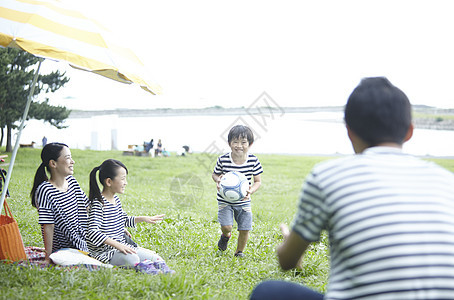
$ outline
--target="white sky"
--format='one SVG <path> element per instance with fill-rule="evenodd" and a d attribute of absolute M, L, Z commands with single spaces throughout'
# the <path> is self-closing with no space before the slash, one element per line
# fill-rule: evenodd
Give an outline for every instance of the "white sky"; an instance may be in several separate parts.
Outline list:
<path fill-rule="evenodd" d="M 161 96 L 149 95 L 137 86 L 118 83 L 93 74 L 68 68 L 68 75 L 71 79 L 67 86 L 51 97 L 53 102 L 75 109 L 149 108 L 206 107 L 218 105 L 229 107 L 247 106 L 265 91 L 281 106 L 343 106 L 353 88 L 366 76 L 386 76 L 406 93 L 412 103 L 447 108 L 454 108 L 454 19 L 452 15 L 454 5 L 453 1 L 385 0 L 374 1 L 362 0 L 288 0 L 221 1 L 211 0 L 124 1 L 84 0 L 78 2 L 87 4 L 88 16 L 104 15 L 100 21 L 120 35 L 124 46 L 131 48 L 140 58 L 154 78 L 164 88 Z M 46 61 L 43 70 L 55 67 L 52 62 Z"/>

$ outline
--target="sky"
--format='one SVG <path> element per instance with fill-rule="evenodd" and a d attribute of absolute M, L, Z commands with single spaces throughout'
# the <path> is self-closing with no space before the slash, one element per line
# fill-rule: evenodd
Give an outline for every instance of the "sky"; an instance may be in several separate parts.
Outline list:
<path fill-rule="evenodd" d="M 319 0 L 315 1 L 295 0 L 246 0 L 218 1 L 212 0 L 138 1 L 78 0 L 78 4 L 88 17 L 95 18 L 117 35 L 122 45 L 133 50 L 142 61 L 153 80 L 162 86 L 163 95 L 152 96 L 135 85 L 126 85 L 46 60 L 41 72 L 58 68 L 66 71 L 71 80 L 64 88 L 50 97 L 53 104 L 66 106 L 71 109 L 158 108 L 199 108 L 215 106 L 232 107 L 249 106 L 265 91 L 279 106 L 343 106 L 352 90 L 364 76 L 385 76 L 405 92 L 413 104 L 421 104 L 443 108 L 454 108 L 454 19 L 452 13 L 453 1 L 387 0 Z"/>

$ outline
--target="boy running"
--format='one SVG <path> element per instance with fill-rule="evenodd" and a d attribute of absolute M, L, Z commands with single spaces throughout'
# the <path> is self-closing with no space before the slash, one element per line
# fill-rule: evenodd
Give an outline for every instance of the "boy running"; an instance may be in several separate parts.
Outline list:
<path fill-rule="evenodd" d="M 218 242 L 218 246 L 219 250 L 224 251 L 227 249 L 227 245 L 230 238 L 233 225 L 233 218 L 237 222 L 239 234 L 238 239 L 237 248 L 234 255 L 237 257 L 244 257 L 243 252 L 246 246 L 252 226 L 251 195 L 257 191 L 261 184 L 261 174 L 263 171 L 261 164 L 256 156 L 248 152 L 250 147 L 254 143 L 254 138 L 252 130 L 246 126 L 241 125 L 237 125 L 230 129 L 228 136 L 228 142 L 231 152 L 219 156 L 215 167 L 212 176 L 217 185 L 218 216 L 218 220 L 221 226 L 222 234 Z M 244 199 L 238 202 L 229 202 L 222 197 L 219 192 L 219 184 L 222 176 L 231 171 L 235 171 L 240 172 L 245 175 L 249 182 L 250 187 Z M 253 177 L 253 184 L 251 181 Z"/>

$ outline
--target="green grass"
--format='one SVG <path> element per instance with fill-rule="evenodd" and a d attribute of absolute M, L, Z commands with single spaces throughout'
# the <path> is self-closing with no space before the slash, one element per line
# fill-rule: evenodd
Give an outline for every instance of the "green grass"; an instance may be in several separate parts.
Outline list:
<path fill-rule="evenodd" d="M 315 164 L 331 157 L 315 157 L 272 155 L 258 155 L 265 171 L 262 175 L 262 187 L 253 197 L 254 228 L 245 252 L 247 256 L 243 259 L 233 258 L 237 234 L 235 231 L 227 252 L 220 254 L 216 248 L 220 232 L 217 216 L 217 204 L 215 198 L 215 183 L 210 179 L 215 157 L 204 154 L 194 154 L 188 157 L 173 156 L 166 158 L 132 157 L 122 156 L 120 151 L 107 151 L 71 150 L 76 163 L 74 174 L 84 190 L 88 193 L 88 175 L 92 168 L 108 158 L 120 159 L 129 169 L 127 193 L 120 195 L 125 210 L 131 215 L 150 215 L 166 213 L 165 221 L 155 225 L 139 224 L 137 228 L 130 230 L 135 240 L 141 246 L 158 252 L 177 273 L 171 276 L 165 275 L 156 276 L 140 274 L 132 270 L 113 269 L 90 272 L 86 270 L 68 271 L 49 269 L 23 269 L 10 264 L 0 264 L 0 299 L 62 299 L 68 297 L 72 299 L 220 299 L 246 299 L 256 284 L 266 279 L 277 279 L 300 282 L 320 291 L 325 291 L 329 269 L 327 237 L 323 236 L 321 242 L 312 245 L 305 257 L 303 270 L 282 272 L 276 262 L 275 249 L 282 240 L 278 227 L 281 223 L 290 223 L 296 209 L 298 195 L 305 176 Z M 15 164 L 9 190 L 11 197 L 8 201 L 21 231 L 26 246 L 43 246 L 36 210 L 31 206 L 29 194 L 35 171 L 40 162 L 40 149 L 20 149 Z M 438 163 L 454 171 L 454 160 L 437 159 Z M 177 178 L 190 181 L 179 190 L 176 184 Z"/>
<path fill-rule="evenodd" d="M 454 114 L 439 113 L 439 114 L 434 113 L 420 112 L 413 112 L 413 114 L 412 115 L 414 119 L 427 119 L 444 120 L 453 120 L 454 118 Z"/>

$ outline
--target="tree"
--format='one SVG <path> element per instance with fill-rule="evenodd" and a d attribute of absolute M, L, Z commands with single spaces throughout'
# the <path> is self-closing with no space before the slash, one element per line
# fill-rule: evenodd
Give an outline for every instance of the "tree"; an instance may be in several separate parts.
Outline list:
<path fill-rule="evenodd" d="M 22 118 L 33 79 L 34 71 L 33 67 L 39 62 L 38 58 L 22 50 L 9 48 L 0 49 L 0 124 L 1 130 L 0 147 L 3 143 L 4 135 L 4 128 L 6 128 L 6 152 L 12 152 L 12 129 L 18 128 L 18 122 Z M 58 128 L 62 128 L 61 123 L 69 116 L 70 110 L 60 106 L 53 106 L 49 104 L 49 99 L 47 98 L 41 102 L 33 101 L 30 107 L 28 118 L 43 120 Z M 45 75 L 39 74 L 33 97 L 38 95 L 43 92 L 45 93 L 54 92 L 65 85 L 70 80 L 58 71 Z"/>

